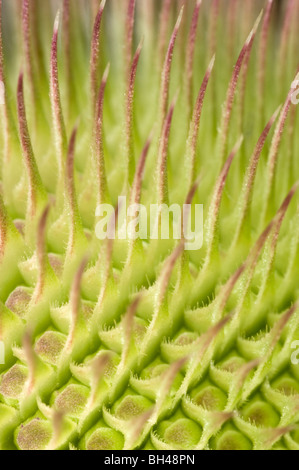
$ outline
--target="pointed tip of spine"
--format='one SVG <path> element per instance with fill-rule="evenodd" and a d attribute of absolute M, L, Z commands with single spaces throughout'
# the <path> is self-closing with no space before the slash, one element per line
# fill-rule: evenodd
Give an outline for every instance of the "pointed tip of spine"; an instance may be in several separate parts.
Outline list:
<path fill-rule="evenodd" d="M 237 142 L 236 143 L 235 148 L 234 146 L 233 153 L 235 153 L 236 154 L 239 150 L 244 140 L 244 135 L 242 134 L 239 138 Z"/>
<path fill-rule="evenodd" d="M 100 6 L 100 11 L 104 12 L 103 11 L 104 9 L 106 4 L 106 0 L 102 0 Z"/>
<path fill-rule="evenodd" d="M 78 311 L 80 298 L 80 291 L 81 281 L 86 267 L 88 262 L 88 257 L 89 256 L 85 255 L 80 264 L 75 275 L 73 282 L 71 293 L 71 299 L 72 308 L 77 311 Z"/>
<path fill-rule="evenodd" d="M 59 410 L 53 410 L 52 419 L 53 433 L 52 448 L 55 449 L 58 443 L 62 433 L 63 429 L 63 422 L 65 413 L 63 411 Z"/>
<path fill-rule="evenodd" d="M 110 69 L 111 65 L 110 62 L 109 62 L 106 67 L 103 74 L 102 81 L 102 82 L 105 86 L 108 80 Z"/>
<path fill-rule="evenodd" d="M 158 190 L 159 204 L 167 203 L 168 199 L 168 194 L 167 171 L 167 161 L 169 141 L 170 132 L 171 126 L 174 110 L 178 96 L 178 90 L 175 95 L 170 106 L 164 121 L 163 125 L 162 134 L 160 138 L 160 142 L 159 146 L 158 155 L 157 169 L 158 177 Z"/>
<path fill-rule="evenodd" d="M 0 257 L 4 254 L 7 241 L 10 232 L 18 234 L 19 233 L 16 229 L 15 226 L 11 220 L 4 203 L 3 196 L 0 191 Z"/>
<path fill-rule="evenodd" d="M 123 356 L 123 360 L 125 360 L 130 348 L 131 340 L 133 331 L 133 327 L 134 319 L 138 307 L 142 298 L 142 294 L 138 294 L 134 299 L 129 306 L 125 315 L 124 320 L 124 343 Z"/>
<path fill-rule="evenodd" d="M 90 409 L 91 408 L 95 401 L 97 389 L 101 380 L 102 379 L 103 379 L 105 373 L 105 369 L 108 364 L 111 357 L 111 351 L 107 351 L 106 353 L 101 355 L 93 360 L 91 364 L 91 373 L 92 377 L 91 378 L 92 383 L 91 384 L 92 392 L 90 396 L 89 405 Z"/>
<path fill-rule="evenodd" d="M 133 36 L 134 26 L 135 14 L 136 0 L 128 0 L 127 14 L 126 19 L 126 35 L 125 39 L 126 43 L 126 56 L 128 66 L 131 62 L 132 56 L 132 50 Z"/>
<path fill-rule="evenodd" d="M 297 301 L 281 316 L 271 331 L 272 333 L 272 339 L 270 347 L 270 349 L 268 350 L 272 351 L 275 346 L 278 342 L 281 336 L 284 329 L 288 323 L 291 318 L 298 309 L 299 305 L 299 301 Z"/>
<path fill-rule="evenodd" d="M 98 85 L 97 80 L 97 72 L 100 54 L 100 32 L 102 20 L 103 13 L 105 5 L 105 0 L 103 0 L 100 5 L 99 9 L 98 9 L 94 23 L 92 34 L 91 45 L 90 68 L 91 89 L 92 95 L 92 103 L 93 111 L 96 104 L 97 89 Z"/>
<path fill-rule="evenodd" d="M 299 77 L 299 72 L 298 72 L 295 77 L 293 82 L 291 86 L 291 88 L 296 88 L 298 87 Z"/>
<path fill-rule="evenodd" d="M 177 360 L 177 361 L 170 365 L 163 375 L 164 376 L 164 380 L 162 380 L 161 386 L 159 392 L 160 399 L 163 400 L 169 393 L 174 382 L 175 378 L 178 373 L 187 362 L 190 357 L 191 356 L 186 356 L 182 358 Z"/>
<path fill-rule="evenodd" d="M 274 113 L 270 120 L 271 125 L 272 127 L 272 125 L 276 120 L 280 113 L 282 109 L 282 106 L 284 105 L 280 104 Z"/>
<path fill-rule="evenodd" d="M 288 194 L 284 200 L 277 214 L 278 219 L 279 218 L 282 216 L 284 216 L 288 208 L 290 203 L 293 198 L 299 187 L 299 179 L 292 187 Z"/>
<path fill-rule="evenodd" d="M 216 338 L 222 329 L 232 320 L 233 316 L 233 314 L 228 314 L 217 323 L 213 326 L 205 333 L 199 338 L 199 344 L 200 348 L 199 349 L 200 351 L 198 355 L 198 347 L 196 351 L 195 349 L 194 355 L 198 358 L 202 358 L 204 354 L 210 345 Z"/>
<path fill-rule="evenodd" d="M 45 253 L 45 247 L 44 249 L 45 242 L 45 238 L 46 226 L 50 209 L 50 204 L 48 204 L 44 210 L 42 214 L 38 225 L 37 244 L 37 248 L 38 258 L 41 265 L 43 264 L 44 257 Z"/>
<path fill-rule="evenodd" d="M 223 182 L 225 182 L 228 176 L 228 173 L 230 169 L 232 163 L 236 155 L 240 149 L 244 139 L 244 137 L 242 134 L 237 141 L 231 152 L 228 157 L 223 168 L 222 172 L 220 176 L 220 180 Z"/>
<path fill-rule="evenodd" d="M 57 35 L 58 33 L 59 26 L 60 22 L 60 9 L 58 9 L 55 19 L 54 23 L 53 30 L 54 35 Z"/>
<path fill-rule="evenodd" d="M 197 190 L 202 177 L 200 174 L 192 185 L 188 193 L 185 201 L 185 205 L 189 205 L 191 204 Z"/>
<path fill-rule="evenodd" d="M 23 91 L 23 85 L 24 73 L 22 68 L 19 73 L 18 79 L 18 83 L 17 87 L 18 93 L 22 93 Z"/>
<path fill-rule="evenodd" d="M 148 153 L 153 137 L 153 132 L 152 130 L 145 144 L 138 162 L 133 183 L 131 194 L 131 200 L 132 204 L 139 204 L 142 186 L 143 177 L 145 168 L 146 160 Z"/>
<path fill-rule="evenodd" d="M 266 448 L 272 447 L 273 444 L 286 434 L 291 432 L 297 429 L 295 425 L 287 425 L 289 426 L 280 427 L 272 429 L 268 429 L 265 435 L 264 443 L 263 447 Z"/>
<path fill-rule="evenodd" d="M 291 307 L 285 314 L 283 317 L 282 322 L 283 327 L 287 324 L 289 320 L 294 314 L 298 309 L 299 305 L 299 301 L 296 301 Z"/>
<path fill-rule="evenodd" d="M 162 71 L 161 95 L 160 100 L 161 100 L 160 105 L 160 119 L 159 124 L 163 129 L 164 120 L 167 113 L 168 101 L 169 92 L 170 76 L 172 62 L 174 49 L 175 44 L 178 32 L 182 19 L 183 12 L 184 10 L 184 6 L 182 6 L 176 23 L 174 28 L 169 42 L 167 51 Z"/>
<path fill-rule="evenodd" d="M 129 88 L 132 90 L 133 90 L 136 73 L 139 60 L 142 49 L 144 42 L 144 37 L 142 37 L 139 43 L 135 53 L 133 59 L 130 72 Z"/>
<path fill-rule="evenodd" d="M 44 233 L 46 227 L 47 219 L 49 214 L 50 208 L 50 204 L 48 204 L 45 208 L 41 216 L 39 224 L 39 228 L 38 229 L 40 233 Z"/>
<path fill-rule="evenodd" d="M 74 155 L 76 139 L 78 130 L 79 122 L 77 121 L 72 131 L 72 132 L 69 143 L 67 155 L 67 166 L 68 170 L 67 175 L 68 173 L 68 178 L 73 180 L 73 171 Z"/>
<path fill-rule="evenodd" d="M 131 419 L 129 424 L 130 432 L 130 436 L 128 440 L 128 448 L 132 448 L 136 442 L 138 442 L 143 433 L 145 427 L 148 422 L 153 414 L 155 409 L 155 407 L 151 407 L 151 408 L 147 410 L 143 413 L 140 415 L 136 417 Z"/>
<path fill-rule="evenodd" d="M 26 386 L 26 392 L 29 396 L 34 388 L 35 378 L 36 359 L 35 355 L 32 342 L 33 338 L 32 337 L 32 332 L 27 329 L 24 334 L 22 340 L 23 348 L 25 355 L 29 371 L 29 374 Z"/>
<path fill-rule="evenodd" d="M 177 32 L 180 27 L 182 20 L 184 12 L 185 6 L 186 5 L 183 5 L 180 10 L 179 15 L 177 19 L 175 27 L 175 31 Z"/>
<path fill-rule="evenodd" d="M 176 375 L 186 363 L 188 361 L 188 357 L 184 357 L 182 358 L 177 360 L 177 361 L 170 365 L 169 369 L 165 371 L 166 382 L 168 382 L 170 388 Z"/>
<path fill-rule="evenodd" d="M 216 54 L 214 54 L 211 59 L 207 70 L 207 71 L 210 76 L 214 67 L 216 58 Z"/>
<path fill-rule="evenodd" d="M 74 342 L 75 332 L 78 320 L 80 309 L 80 304 L 81 300 L 80 296 L 81 290 L 81 283 L 84 272 L 88 262 L 88 257 L 89 256 L 85 255 L 79 266 L 76 273 L 74 277 L 70 295 L 71 317 L 71 324 L 68 337 L 67 342 L 65 347 L 67 351 L 71 351 Z"/>
<path fill-rule="evenodd" d="M 100 355 L 100 356 L 95 358 L 92 362 L 91 367 L 93 378 L 97 386 L 99 379 L 100 379 L 107 364 L 108 363 L 111 356 L 111 351 L 108 351 L 104 354 Z"/>
<path fill-rule="evenodd" d="M 215 412 L 211 412 L 211 426 L 214 428 L 215 432 L 218 432 L 220 427 L 225 423 L 230 420 L 235 416 L 235 412 L 233 411 L 227 411 L 229 412 L 223 411 L 213 411 Z"/>
<path fill-rule="evenodd" d="M 248 375 L 252 370 L 260 365 L 262 361 L 260 358 L 257 358 L 247 363 L 240 367 L 240 368 L 237 372 L 238 382 L 238 386 L 241 387 L 246 379 Z"/>
<path fill-rule="evenodd" d="M 176 104 L 177 103 L 180 92 L 180 88 L 179 87 L 176 91 L 170 106 L 171 112 L 173 112 Z"/>
<path fill-rule="evenodd" d="M 165 263 L 158 281 L 160 285 L 159 286 L 159 294 L 157 297 L 157 304 L 159 309 L 164 300 L 173 270 L 176 262 L 184 250 L 184 240 L 182 239 L 178 244 L 173 251 L 169 256 Z"/>
<path fill-rule="evenodd" d="M 143 34 L 138 44 L 135 55 L 139 55 L 137 56 L 139 57 L 144 44 L 145 38 Z"/>

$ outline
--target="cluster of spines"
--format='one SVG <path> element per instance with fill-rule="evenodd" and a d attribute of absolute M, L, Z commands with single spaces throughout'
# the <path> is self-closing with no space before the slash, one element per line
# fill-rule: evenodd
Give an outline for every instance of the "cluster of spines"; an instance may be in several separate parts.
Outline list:
<path fill-rule="evenodd" d="M 27 175 L 17 183 L 17 202 L 26 195 L 27 203 L 22 219 L 13 222 L 16 210 L 10 206 L 12 193 L 7 186 L 11 181 L 9 161 L 19 145 L 9 101 L 6 96 L 3 115 L 5 146 L 3 178 L 3 194 L 8 210 L 1 200 L 1 339 L 5 342 L 7 355 L 0 382 L 1 404 L 0 434 L 2 447 L 15 445 L 20 448 L 152 448 L 246 448 L 299 447 L 295 425 L 298 420 L 297 371 L 282 373 L 289 365 L 292 341 L 298 330 L 296 283 L 298 252 L 296 235 L 290 247 L 277 247 L 282 224 L 297 188 L 295 184 L 273 218 L 274 177 L 282 135 L 291 106 L 291 89 L 282 108 L 275 112 L 259 139 L 248 166 L 236 211 L 237 228 L 227 253 L 222 253 L 223 229 L 220 212 L 229 171 L 244 139 L 241 135 L 226 160 L 234 99 L 240 79 L 240 113 L 244 113 L 245 94 L 250 55 L 262 14 L 258 18 L 239 55 L 226 95 L 215 154 L 215 167 L 221 170 L 212 190 L 206 222 L 204 247 L 198 255 L 184 252 L 184 239 L 175 246 L 174 242 L 97 242 L 92 231 L 84 226 L 84 217 L 94 220 L 94 213 L 86 207 L 91 186 L 98 202 L 108 202 L 110 198 L 105 163 L 103 105 L 109 65 L 99 80 L 100 29 L 105 5 L 103 0 L 97 13 L 92 38 L 90 73 L 91 96 L 89 137 L 92 159 L 85 165 L 82 188 L 77 199 L 74 177 L 77 125 L 73 128 L 68 144 L 62 108 L 57 59 L 59 16 L 55 21 L 52 42 L 50 69 L 50 99 L 58 175 L 55 201 L 50 203 L 35 157 L 27 120 L 24 98 L 23 73 L 19 75 L 17 90 L 19 140 Z M 136 132 L 133 111 L 135 83 L 142 42 L 133 56 L 133 41 L 135 0 L 127 0 L 125 16 L 125 56 L 124 181 L 123 190 L 134 204 L 140 202 L 146 161 L 150 156 L 156 165 L 157 185 L 152 196 L 159 203 L 169 203 L 168 160 L 170 132 L 177 99 L 169 105 L 170 81 L 174 51 L 184 12 L 180 11 L 167 48 L 165 40 L 169 21 L 169 1 L 162 4 L 158 67 L 161 72 L 158 120 L 136 166 L 133 145 Z M 192 202 L 199 184 L 198 170 L 205 171 L 198 158 L 197 146 L 202 108 L 215 61 L 217 15 L 220 3 L 213 1 L 210 40 L 211 60 L 192 111 L 194 51 L 201 1 L 196 2 L 187 43 L 185 93 L 190 122 L 186 153 L 186 180 L 182 184 L 180 199 Z M 268 164 L 264 174 L 266 185 L 259 231 L 249 218 L 257 166 L 269 133 L 277 120 L 269 152 Z M 23 0 L 22 17 L 26 71 L 34 105 L 38 103 L 30 34 L 30 1 Z M 264 15 L 259 63 L 264 67 L 272 1 L 269 0 Z M 290 32 L 291 13 L 297 10 L 290 0 L 286 13 L 281 49 L 285 50 Z M 70 21 L 70 3 L 64 1 L 63 20 L 66 26 Z M 1 77 L 6 85 L 1 44 Z M 295 215 L 291 221 L 295 234 L 299 217 Z M 235 24 L 234 10 L 232 5 L 229 20 Z M 150 145 L 155 149 L 157 157 L 149 155 Z M 241 134 L 244 126 L 243 119 L 239 119 Z M 283 248 L 288 254 L 288 260 L 283 259 Z M 254 237 L 265 229 L 254 244 Z"/>

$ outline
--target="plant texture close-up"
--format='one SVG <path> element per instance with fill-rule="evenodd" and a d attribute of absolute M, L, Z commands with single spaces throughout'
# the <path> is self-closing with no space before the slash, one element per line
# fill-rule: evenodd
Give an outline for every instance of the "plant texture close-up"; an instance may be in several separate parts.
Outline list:
<path fill-rule="evenodd" d="M 298 119 L 299 89 L 299 0 L 0 0 L 0 450 L 299 450 L 299 134 Z"/>

